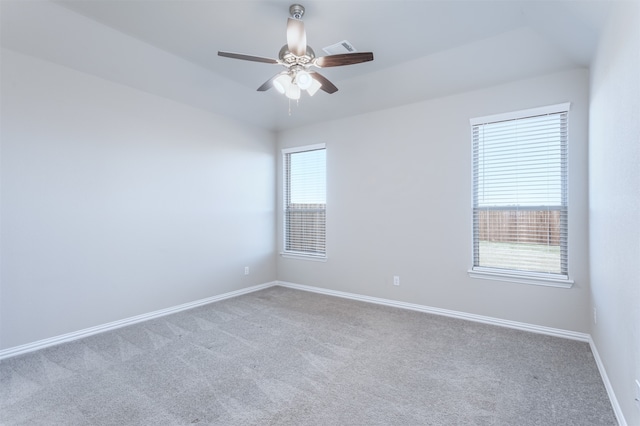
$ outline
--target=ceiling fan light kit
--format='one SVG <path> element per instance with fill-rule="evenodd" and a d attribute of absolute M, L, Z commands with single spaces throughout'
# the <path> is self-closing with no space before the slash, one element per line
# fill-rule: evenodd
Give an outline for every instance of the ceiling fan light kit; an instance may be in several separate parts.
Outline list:
<path fill-rule="evenodd" d="M 256 62 L 283 65 L 286 70 L 274 76 L 260 86 L 257 91 L 265 91 L 273 87 L 280 93 L 292 100 L 298 100 L 303 90 L 312 96 L 320 89 L 330 94 L 335 93 L 338 89 L 335 85 L 319 73 L 310 69 L 312 67 L 323 68 L 356 64 L 373 60 L 373 52 L 358 52 L 335 54 L 320 57 L 316 57 L 312 48 L 307 45 L 304 24 L 301 19 L 305 11 L 304 6 L 297 4 L 292 4 L 289 9 L 290 17 L 287 21 L 287 44 L 280 49 L 277 59 L 268 58 L 230 52 L 218 51 L 219 56 Z"/>
<path fill-rule="evenodd" d="M 302 90 L 306 90 L 310 87 L 313 80 L 309 73 L 303 69 L 296 71 L 295 81 L 295 85 L 296 83 Z"/>

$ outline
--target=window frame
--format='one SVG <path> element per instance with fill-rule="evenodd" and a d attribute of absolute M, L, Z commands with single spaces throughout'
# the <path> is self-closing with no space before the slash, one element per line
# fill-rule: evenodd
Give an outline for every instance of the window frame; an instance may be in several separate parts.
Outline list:
<path fill-rule="evenodd" d="M 290 191 L 288 187 L 287 162 L 286 156 L 292 154 L 320 150 L 324 150 L 326 155 L 326 143 L 315 144 L 286 148 L 281 149 L 282 169 L 282 214 L 282 250 L 280 253 L 281 257 L 315 261 L 326 262 L 327 258 L 326 241 L 326 199 L 324 206 L 325 221 L 324 228 L 324 253 L 315 253 L 311 252 L 287 250 L 287 240 L 288 236 L 287 229 L 287 209 L 288 195 Z M 325 181 L 325 192 L 326 190 L 326 179 Z M 326 162 L 325 164 L 325 174 L 326 172 Z"/>
<path fill-rule="evenodd" d="M 569 204 L 568 200 L 569 196 L 568 180 L 569 159 L 567 154 L 564 165 L 566 166 L 563 178 L 565 183 L 562 194 L 565 204 L 567 221 L 566 225 L 567 239 L 566 245 L 567 267 L 566 275 L 545 273 L 511 269 L 504 269 L 482 266 L 475 266 L 476 244 L 475 232 L 476 233 L 474 217 L 476 209 L 475 201 L 476 193 L 475 181 L 476 177 L 474 154 L 475 145 L 473 134 L 475 126 L 505 121 L 524 119 L 532 117 L 562 113 L 567 113 L 567 135 L 568 133 L 568 116 L 571 104 L 567 103 L 558 104 L 474 118 L 470 119 L 471 131 L 472 158 L 471 183 L 472 187 L 471 194 L 471 204 L 472 210 L 471 219 L 472 239 L 471 250 L 471 267 L 468 271 L 469 276 L 473 278 L 556 287 L 571 288 L 574 282 L 570 277 L 569 250 Z M 569 137 L 567 136 L 565 148 L 568 152 L 569 144 Z"/>

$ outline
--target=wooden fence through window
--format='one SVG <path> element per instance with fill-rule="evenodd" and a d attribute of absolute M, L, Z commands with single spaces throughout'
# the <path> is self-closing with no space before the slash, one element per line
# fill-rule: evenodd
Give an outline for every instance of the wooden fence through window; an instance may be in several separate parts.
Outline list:
<path fill-rule="evenodd" d="M 317 254 L 326 254 L 326 238 L 325 234 L 326 226 L 326 219 L 325 204 L 291 204 L 289 209 L 285 210 L 286 220 L 286 250 L 290 251 Z"/>
<path fill-rule="evenodd" d="M 479 240 L 483 241 L 528 243 L 558 246 L 561 240 L 561 212 L 557 210 L 548 211 L 516 210 L 480 210 L 477 217 L 478 223 Z"/>

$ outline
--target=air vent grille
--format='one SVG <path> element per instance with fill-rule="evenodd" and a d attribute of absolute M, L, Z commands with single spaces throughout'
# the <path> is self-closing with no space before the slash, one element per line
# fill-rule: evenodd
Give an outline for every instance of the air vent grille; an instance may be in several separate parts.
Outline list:
<path fill-rule="evenodd" d="M 323 51 L 329 55 L 351 53 L 358 52 L 348 40 L 344 40 L 329 46 L 323 48 Z"/>

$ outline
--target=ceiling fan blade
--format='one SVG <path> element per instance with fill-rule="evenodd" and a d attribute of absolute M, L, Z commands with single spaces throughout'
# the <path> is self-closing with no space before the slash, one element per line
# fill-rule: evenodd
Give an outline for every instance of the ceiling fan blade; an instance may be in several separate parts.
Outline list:
<path fill-rule="evenodd" d="M 356 53 L 339 54 L 320 57 L 315 59 L 314 64 L 315 65 L 321 68 L 330 67 L 341 66 L 355 64 L 374 60 L 372 52 L 358 52 Z"/>
<path fill-rule="evenodd" d="M 311 77 L 318 81 L 322 85 L 320 89 L 330 94 L 334 93 L 339 90 L 336 86 L 323 76 L 320 74 L 316 72 L 310 72 Z"/>
<path fill-rule="evenodd" d="M 250 61 L 257 62 L 267 63 L 272 64 L 278 64 L 279 62 L 275 59 L 268 58 L 249 55 L 222 51 L 218 51 L 219 56 Z"/>
<path fill-rule="evenodd" d="M 288 49 L 293 55 L 298 56 L 304 56 L 306 53 L 307 42 L 306 39 L 306 34 L 303 21 L 298 19 L 288 18 L 287 27 L 287 41 Z"/>
<path fill-rule="evenodd" d="M 257 90 L 258 91 L 266 91 L 273 87 L 273 83 L 275 79 L 279 77 L 283 73 L 278 73 L 272 77 L 260 86 Z"/>

